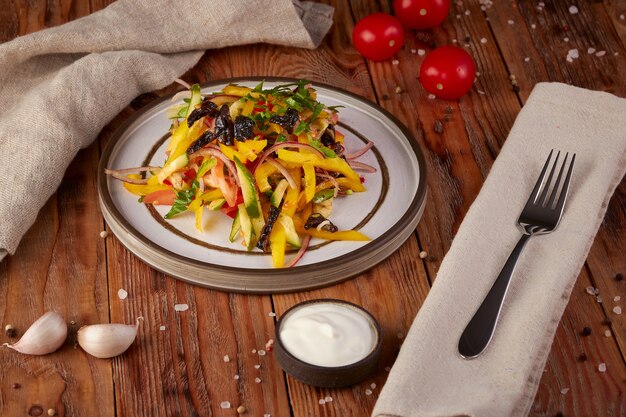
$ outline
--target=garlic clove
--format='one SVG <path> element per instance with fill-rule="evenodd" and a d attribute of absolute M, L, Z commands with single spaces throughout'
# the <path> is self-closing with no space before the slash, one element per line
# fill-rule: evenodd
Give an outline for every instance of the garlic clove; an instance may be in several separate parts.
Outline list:
<path fill-rule="evenodd" d="M 138 317 L 135 325 L 117 324 L 100 324 L 84 326 L 77 331 L 77 339 L 79 344 L 87 353 L 98 358 L 109 358 L 120 355 L 128 349 L 135 339 L 137 334 L 139 320 L 143 320 L 143 317 Z"/>
<path fill-rule="evenodd" d="M 4 343 L 3 345 L 24 354 L 35 355 L 43 355 L 54 352 L 62 346 L 67 337 L 68 330 L 67 325 L 62 316 L 53 311 L 49 311 L 42 316 L 31 325 L 18 342 L 12 344 Z"/>

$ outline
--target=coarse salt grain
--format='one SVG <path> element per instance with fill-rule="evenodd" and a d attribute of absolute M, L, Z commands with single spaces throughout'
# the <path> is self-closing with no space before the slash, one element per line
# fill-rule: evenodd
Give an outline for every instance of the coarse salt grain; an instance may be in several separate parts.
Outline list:
<path fill-rule="evenodd" d="M 619 302 L 621 300 L 621 296 L 615 296 L 614 299 L 615 302 Z"/>
<path fill-rule="evenodd" d="M 429 254 L 425 251 L 421 251 L 419 254 L 419 256 L 421 259 L 425 259 L 428 255 Z"/>
<path fill-rule="evenodd" d="M 470 10 L 467 10 L 463 13 L 467 16 L 469 16 L 471 14 Z"/>
<path fill-rule="evenodd" d="M 586 292 L 590 295 L 595 295 L 595 288 L 591 286 L 587 286 L 589 287 L 586 287 Z"/>
<path fill-rule="evenodd" d="M 602 50 L 603 51 L 600 51 L 595 54 L 596 56 L 597 57 L 601 57 L 605 55 L 606 55 L 606 51 Z"/>
<path fill-rule="evenodd" d="M 252 354 L 256 354 L 257 352 L 257 350 L 256 349 L 252 349 L 251 353 L 252 351 Z"/>
<path fill-rule="evenodd" d="M 325 403 L 325 399 L 319 399 L 318 402 L 320 405 L 324 405 Z"/>
<path fill-rule="evenodd" d="M 330 396 L 326 396 L 324 399 L 327 403 L 330 402 L 334 401 L 332 400 L 334 399 Z"/>
<path fill-rule="evenodd" d="M 383 369 L 387 372 L 390 372 L 391 368 L 391 367 L 388 366 Z"/>
<path fill-rule="evenodd" d="M 480 90 L 476 90 L 478 94 L 485 95 L 486 93 L 484 91 Z"/>
<path fill-rule="evenodd" d="M 575 6 L 573 5 L 569 7 L 569 10 L 570 14 L 574 14 L 573 15 L 578 13 L 578 8 Z"/>
<path fill-rule="evenodd" d="M 165 331 L 166 330 L 166 326 L 162 325 L 159 327 L 160 332 L 161 331 Z"/>
<path fill-rule="evenodd" d="M 267 413 L 262 416 L 264 417 L 271 417 L 271 414 Z"/>
<path fill-rule="evenodd" d="M 417 52 L 419 56 L 424 56 L 426 54 L 426 50 L 422 49 L 418 49 L 418 51 Z"/>
<path fill-rule="evenodd" d="M 622 13 L 619 17 L 620 20 L 625 20 L 626 18 L 626 16 L 623 14 Z"/>
<path fill-rule="evenodd" d="M 571 62 L 579 57 L 579 53 L 577 49 L 570 49 L 568 52 L 566 59 L 569 62 Z"/>
<path fill-rule="evenodd" d="M 529 57 L 525 57 L 524 60 L 524 62 L 529 62 L 530 60 L 530 58 Z"/>
<path fill-rule="evenodd" d="M 560 390 L 561 394 L 565 395 L 566 394 L 570 391 L 570 388 L 564 388 Z"/>
<path fill-rule="evenodd" d="M 401 340 L 404 338 L 404 334 L 400 332 L 397 334 L 397 338 Z"/>
<path fill-rule="evenodd" d="M 258 350 L 258 352 L 257 352 L 259 356 L 264 356 L 266 355 L 266 351 L 264 350 Z"/>
<path fill-rule="evenodd" d="M 399 64 L 399 60 L 395 59 L 393 61 L 392 59 L 392 63 L 393 65 L 397 65 Z"/>
<path fill-rule="evenodd" d="M 276 313 L 272 312 L 271 312 L 267 314 L 269 315 L 267 316 L 272 317 L 276 317 Z"/>
<path fill-rule="evenodd" d="M 376 383 L 371 383 L 370 386 L 371 389 L 375 389 L 377 387 Z"/>
<path fill-rule="evenodd" d="M 223 409 L 227 409 L 231 408 L 231 406 L 230 402 L 226 401 L 224 401 L 220 403 L 220 407 Z"/>
<path fill-rule="evenodd" d="M 366 389 L 365 392 L 366 395 L 368 396 L 372 395 L 373 392 L 369 389 Z"/>
<path fill-rule="evenodd" d="M 254 368 L 258 370 L 259 368 L 260 370 L 261 365 L 260 364 L 256 364 L 255 366 L 254 364 Z"/>
<path fill-rule="evenodd" d="M 101 231 L 99 235 L 100 235 L 101 238 L 106 238 L 107 236 L 107 231 L 103 230 L 105 231 Z"/>
<path fill-rule="evenodd" d="M 483 37 L 483 38 L 480 39 L 480 41 L 482 44 L 486 44 L 487 43 L 487 39 Z"/>
<path fill-rule="evenodd" d="M 613 312 L 618 315 L 620 315 L 622 312 L 622 308 L 620 306 L 616 306 L 613 308 Z"/>
<path fill-rule="evenodd" d="M 599 372 L 605 372 L 607 368 L 605 363 L 600 363 L 598 367 Z"/>
<path fill-rule="evenodd" d="M 456 15 L 456 19 L 461 19 L 462 17 L 462 15 L 458 14 Z"/>
<path fill-rule="evenodd" d="M 567 42 L 565 43 L 569 42 L 570 39 L 568 37 L 565 37 L 563 38 L 564 42 Z"/>
<path fill-rule="evenodd" d="M 595 53 L 596 49 L 592 47 L 589 47 L 587 51 L 588 54 L 591 54 Z"/>
<path fill-rule="evenodd" d="M 536 29 L 536 24 L 531 24 L 531 29 Z"/>
<path fill-rule="evenodd" d="M 233 378 L 233 379 L 237 380 L 241 377 L 237 374 L 235 374 Z"/>
<path fill-rule="evenodd" d="M 174 310 L 178 312 L 180 312 L 187 311 L 189 308 L 188 304 L 175 304 L 174 306 Z"/>
<path fill-rule="evenodd" d="M 122 300 L 126 299 L 128 295 L 128 293 L 127 291 L 123 289 L 119 289 L 118 292 L 118 298 Z"/>
<path fill-rule="evenodd" d="M 229 355 L 225 355 L 223 358 L 223 361 L 226 363 L 230 362 L 230 358 Z"/>
<path fill-rule="evenodd" d="M 513 25 L 515 22 L 513 20 L 509 20 L 506 22 L 510 25 Z"/>
<path fill-rule="evenodd" d="M 598 295 L 597 297 L 596 295 L 596 300 L 598 303 L 602 303 L 603 302 L 603 298 L 602 297 Z"/>
<path fill-rule="evenodd" d="M 428 97 L 428 99 L 433 100 L 437 97 L 433 94 L 429 94 Z"/>
<path fill-rule="evenodd" d="M 610 330 L 605 330 L 605 337 L 611 337 L 612 334 Z"/>
<path fill-rule="evenodd" d="M 259 383 L 261 383 L 261 378 L 257 377 L 256 377 L 254 381 L 258 384 Z"/>
<path fill-rule="evenodd" d="M 414 54 L 418 51 L 416 49 L 412 49 L 409 51 L 413 54 Z"/>

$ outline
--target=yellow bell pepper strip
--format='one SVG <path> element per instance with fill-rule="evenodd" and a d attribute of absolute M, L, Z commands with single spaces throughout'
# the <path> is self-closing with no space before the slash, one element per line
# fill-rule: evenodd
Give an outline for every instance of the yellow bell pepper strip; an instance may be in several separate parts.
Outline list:
<path fill-rule="evenodd" d="M 303 164 L 304 177 L 305 191 L 305 200 L 307 203 L 311 201 L 315 195 L 316 189 L 315 191 L 316 185 L 316 178 L 315 169 L 313 165 L 309 164 Z"/>
<path fill-rule="evenodd" d="M 355 192 L 361 192 L 366 191 L 366 188 L 362 185 L 361 181 L 355 181 L 349 178 L 345 177 L 341 177 L 334 180 L 342 187 L 345 188 L 350 189 Z M 329 188 L 334 187 L 334 183 L 330 180 L 326 180 L 316 185 L 315 189 L 316 193 L 325 189 Z"/>
<path fill-rule="evenodd" d="M 245 116 L 248 116 L 253 113 L 251 112 L 254 110 L 255 102 L 251 100 L 245 103 L 242 109 L 242 113 L 241 114 Z"/>
<path fill-rule="evenodd" d="M 167 152 L 171 153 L 179 144 L 182 141 L 186 138 L 190 128 L 189 128 L 185 119 L 181 122 L 172 135 L 168 144 Z"/>
<path fill-rule="evenodd" d="M 237 151 L 233 146 L 223 145 L 225 144 L 220 144 L 220 148 L 223 154 L 229 159 L 233 161 L 235 157 L 241 161 L 245 161 L 247 160 L 246 156 Z"/>
<path fill-rule="evenodd" d="M 258 187 L 260 192 L 264 193 L 272 189 L 269 183 L 269 177 L 279 171 L 277 168 L 266 162 L 265 162 L 256 168 L 254 174 L 256 183 Z"/>
<path fill-rule="evenodd" d="M 212 190 L 201 194 L 198 199 L 202 201 L 203 202 L 210 202 L 224 197 L 221 189 L 214 189 Z"/>
<path fill-rule="evenodd" d="M 127 190 L 133 194 L 140 196 L 144 196 L 152 193 L 156 191 L 170 189 L 171 187 L 167 185 L 155 184 L 150 184 L 150 179 L 147 184 L 134 184 L 123 182 L 123 187 Z M 126 177 L 133 179 L 141 179 L 141 175 L 137 174 L 131 174 Z M 149 177 L 152 178 L 158 178 L 156 177 Z"/>
<path fill-rule="evenodd" d="M 357 231 L 353 230 L 339 231 L 335 232 L 319 231 L 316 228 L 304 229 L 301 219 L 294 218 L 294 222 L 297 232 L 301 234 L 307 234 L 311 236 L 327 240 L 357 241 L 368 241 L 372 239 L 363 234 Z"/>
<path fill-rule="evenodd" d="M 289 187 L 286 194 L 283 205 L 282 212 L 289 217 L 293 217 L 295 213 L 298 206 L 298 201 L 300 193 L 301 175 L 301 169 L 298 168 L 289 170 L 290 175 L 292 176 L 297 186 L 294 188 Z"/>
<path fill-rule="evenodd" d="M 158 177 L 157 175 L 152 175 L 154 176 L 149 177 L 147 181 L 147 184 L 150 185 L 157 185 L 159 184 Z"/>
<path fill-rule="evenodd" d="M 235 85 L 227 85 L 223 90 L 224 95 L 229 95 L 243 97 L 247 95 L 252 92 L 252 89 L 247 87 L 243 87 Z"/>
<path fill-rule="evenodd" d="M 338 172 L 355 181 L 360 181 L 359 175 L 355 172 L 352 169 L 344 159 L 340 158 L 329 158 L 323 159 L 314 154 L 309 154 L 291 151 L 284 149 L 278 149 L 277 153 L 280 160 L 291 163 L 304 164 L 311 164 L 316 167 L 332 171 Z"/>
<path fill-rule="evenodd" d="M 285 256 L 286 246 L 286 237 L 284 229 L 282 225 L 278 221 L 274 225 L 270 234 L 270 247 L 273 265 L 276 268 L 280 268 L 284 267 Z"/>
<path fill-rule="evenodd" d="M 195 226 L 198 231 L 203 232 L 203 223 L 202 221 L 203 217 L 204 207 L 205 206 L 201 205 L 194 210 L 195 216 Z"/>
<path fill-rule="evenodd" d="M 237 151 L 242 155 L 249 161 L 253 161 L 257 158 L 257 154 L 263 150 L 267 144 L 267 140 L 247 140 L 245 141 L 236 141 Z M 243 161 L 244 159 L 239 158 Z"/>

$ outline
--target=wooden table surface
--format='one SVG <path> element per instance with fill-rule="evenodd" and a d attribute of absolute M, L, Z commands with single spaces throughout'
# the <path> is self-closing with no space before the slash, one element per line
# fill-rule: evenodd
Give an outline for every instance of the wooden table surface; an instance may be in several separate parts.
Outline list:
<path fill-rule="evenodd" d="M 430 190 L 424 215 L 414 235 L 394 254 L 372 270 L 341 284 L 315 291 L 267 296 L 227 294 L 185 284 L 152 269 L 126 250 L 114 236 L 99 237 L 106 227 L 97 202 L 96 169 L 101 150 L 116 128 L 142 106 L 179 88 L 174 86 L 138 97 L 102 131 L 96 143 L 77 154 L 56 194 L 49 200 L 15 254 L 0 264 L 0 322 L 15 326 L 18 338 L 41 313 L 54 308 L 68 320 L 71 330 L 67 343 L 57 352 L 43 357 L 24 356 L 8 349 L 0 349 L 0 416 L 46 415 L 50 408 L 61 416 L 235 416 L 238 405 L 245 405 L 249 416 L 369 416 L 404 336 L 429 290 L 458 227 L 479 190 L 516 117 L 537 81 L 557 81 L 626 96 L 626 1 L 582 1 L 517 1 L 453 1 L 451 13 L 444 25 L 431 31 L 407 33 L 406 44 L 394 62 L 366 62 L 350 45 L 354 22 L 375 11 L 389 11 L 388 2 L 323 0 L 335 6 L 335 24 L 318 51 L 263 45 L 255 45 L 208 51 L 196 66 L 181 78 L 192 83 L 231 77 L 265 75 L 305 78 L 338 86 L 367 98 L 393 113 L 411 130 L 426 156 Z M 615 276 L 626 271 L 626 181 L 622 181 L 611 203 L 559 326 L 530 416 L 626 416 L 626 319 L 611 310 L 626 301 L 626 284 Z M 378 371 L 361 384 L 345 389 L 316 389 L 298 382 L 283 373 L 271 352 L 264 357 L 251 353 L 273 337 L 275 318 L 267 314 L 273 311 L 279 316 L 296 302 L 319 297 L 343 298 L 364 306 L 380 320 L 384 334 L 383 356 Z M 480 73 L 473 90 L 459 101 L 431 100 L 416 80 L 422 57 L 415 51 L 455 43 L 472 53 Z M 106 7 L 109 0 L 0 0 L 0 42 L 69 21 Z M 75 347 L 75 331 L 82 325 L 109 321 L 131 323 L 141 314 L 146 318 L 135 343 L 127 353 L 111 360 L 94 359 Z M 599 288 L 602 304 L 584 291 L 589 286 Z M 580 58 L 566 62 L 569 49 L 578 49 Z M 188 303 L 188 312 L 174 312 L 175 303 Z M 579 334 L 586 325 L 593 330 L 588 338 Z M 126 299 L 117 298 L 121 287 L 129 293 Z M 233 408 L 220 409 L 222 401 L 229 401 Z M 597 369 L 603 361 L 608 368 L 604 374 Z M 421 249 L 429 253 L 425 260 L 418 258 Z M 324 397 L 332 397 L 332 402 L 318 404 Z M 443 132 L 433 126 L 441 120 Z M 568 10 L 575 3 L 577 15 Z M 1 342 L 10 340 L 2 332 Z"/>

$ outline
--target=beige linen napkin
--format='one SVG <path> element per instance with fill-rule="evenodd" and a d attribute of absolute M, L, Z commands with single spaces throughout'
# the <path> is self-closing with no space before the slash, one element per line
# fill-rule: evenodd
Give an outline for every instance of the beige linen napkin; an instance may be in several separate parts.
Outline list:
<path fill-rule="evenodd" d="M 90 144 L 104 126 L 139 94 L 164 87 L 194 65 L 206 49 L 261 42 L 308 48 L 316 48 L 332 24 L 333 7 L 321 4 L 294 0 L 210 0 L 184 1 L 159 0 L 120 0 L 101 11 L 61 26 L 18 38 L 0 46 L 0 182 L 0 261 L 9 253 L 14 253 L 22 236 L 33 223 L 39 210 L 59 185 L 66 168 L 79 150 Z"/>
<path fill-rule="evenodd" d="M 557 83 L 543 83 L 537 85 L 519 115 L 479 194 L 463 221 L 427 298 L 418 313 L 373 412 L 373 416 L 434 417 L 451 416 L 502 417 L 527 415 L 533 402 L 556 329 L 576 280 L 606 210 L 607 203 L 626 170 L 626 100 L 601 92 L 594 92 Z M 482 356 L 472 360 L 463 360 L 457 352 L 459 336 L 488 291 L 520 236 L 516 222 L 551 148 L 577 153 L 568 200 L 560 226 L 553 234 L 532 237 L 519 261 L 492 341 Z"/>

